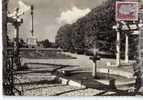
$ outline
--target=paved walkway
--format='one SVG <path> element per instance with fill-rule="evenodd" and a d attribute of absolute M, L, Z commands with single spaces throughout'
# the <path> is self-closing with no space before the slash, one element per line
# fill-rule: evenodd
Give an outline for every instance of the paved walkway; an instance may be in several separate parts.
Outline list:
<path fill-rule="evenodd" d="M 132 87 L 135 81 L 133 77 L 133 72 L 131 66 L 127 66 L 119 68 L 107 67 L 106 64 L 107 61 L 112 61 L 111 59 L 107 60 L 108 59 L 102 59 L 96 63 L 98 63 L 98 77 L 101 77 L 97 79 L 92 78 L 91 74 L 92 70 L 92 68 L 94 65 L 94 64 L 90 59 L 89 61 L 89 56 L 75 54 L 62 52 L 65 54 L 74 57 L 78 58 L 76 59 L 31 59 L 23 58 L 22 60 L 22 64 L 27 63 L 29 68 L 31 68 L 30 72 L 25 72 L 28 73 L 35 72 L 40 74 L 35 74 L 36 76 L 47 72 L 50 73 L 54 70 L 56 69 L 57 71 L 61 69 L 65 69 L 65 67 L 70 69 L 74 67 L 76 67 L 80 69 L 76 71 L 73 71 L 71 76 L 61 76 L 64 78 L 68 80 L 72 80 L 73 81 L 78 83 L 86 86 L 86 89 L 80 90 L 78 90 L 79 87 L 76 88 L 77 90 L 78 91 L 70 90 L 68 91 L 74 91 L 74 93 L 72 92 L 70 93 L 65 93 L 63 92 L 63 95 L 72 95 L 71 93 L 73 93 L 73 95 L 79 91 L 85 91 L 80 94 L 81 95 L 86 95 L 86 91 L 97 91 L 92 94 L 93 95 L 103 95 L 107 94 L 111 92 L 111 94 L 113 93 L 117 94 L 115 93 L 127 92 L 128 94 L 127 90 Z M 115 88 L 113 89 L 110 87 L 113 86 L 113 88 L 115 84 L 117 86 L 116 90 Z M 113 79 L 115 79 L 114 83 L 110 81 Z M 62 95 L 62 94 L 58 93 L 56 94 L 53 95 Z M 40 70 L 43 69 L 44 67 L 44 70 Z M 87 94 L 89 95 L 88 92 Z M 45 74 L 44 76 L 46 76 Z M 120 89 L 122 90 L 119 90 Z"/>
<path fill-rule="evenodd" d="M 67 65 L 76 66 L 80 66 L 80 69 L 85 71 L 92 72 L 92 67 L 93 69 L 94 64 L 90 59 L 89 61 L 89 56 L 83 55 L 74 54 L 66 52 L 67 53 L 63 52 L 64 54 L 69 55 L 73 57 L 75 57 L 78 59 L 29 59 L 25 58 L 27 59 L 24 58 L 22 61 L 22 63 L 40 63 L 44 64 L 42 63 L 52 64 Z M 97 69 L 98 72 L 106 73 L 110 72 L 108 73 L 122 76 L 129 78 L 132 78 L 133 76 L 133 72 L 134 74 L 132 66 L 123 66 L 119 68 L 115 67 L 108 67 L 107 68 L 106 63 L 110 61 L 113 62 L 113 60 L 111 59 L 102 59 L 99 61 L 97 61 L 98 68 Z"/>
<path fill-rule="evenodd" d="M 37 64 L 29 64 L 28 67 L 28 69 L 23 71 L 18 71 L 17 74 L 17 78 L 19 78 L 20 79 L 16 81 L 16 86 L 20 91 L 23 86 L 24 97 L 25 96 L 88 96 L 101 95 L 99 94 L 105 95 L 109 95 L 116 92 L 114 92 L 101 90 L 93 88 L 88 88 L 73 86 L 65 84 L 58 83 L 60 82 L 54 79 L 56 79 L 56 76 L 51 73 L 53 71 L 60 68 L 60 66 L 48 64 L 47 65 Z M 78 78 L 80 77 L 75 77 Z M 71 77 L 70 78 L 71 80 Z"/>
<path fill-rule="evenodd" d="M 60 68 L 60 66 L 48 64 L 46 65 L 38 64 L 30 64 L 28 69 L 24 71 L 18 71 L 17 76 L 17 77 L 21 80 L 16 82 L 16 85 L 20 90 L 22 85 L 23 89 L 24 89 L 24 96 L 93 96 L 100 95 L 98 96 L 107 95 L 114 95 L 121 92 L 122 91 L 117 91 L 109 89 L 109 86 L 105 84 L 101 84 L 103 83 L 98 81 L 100 80 L 92 79 L 90 72 L 75 72 L 71 75 L 73 76 L 65 77 L 61 76 L 66 79 L 71 80 L 73 80 L 69 82 L 73 84 L 70 85 L 58 83 L 60 82 L 54 79 L 57 78 L 51 72 Z M 82 83 L 80 84 L 85 85 L 89 87 L 86 87 L 74 86 L 75 83 Z M 109 78 L 107 77 L 103 77 L 107 79 Z M 71 67 L 73 66 L 68 66 Z M 107 76 L 109 75 L 104 75 Z M 128 95 L 130 95 L 129 93 Z"/>

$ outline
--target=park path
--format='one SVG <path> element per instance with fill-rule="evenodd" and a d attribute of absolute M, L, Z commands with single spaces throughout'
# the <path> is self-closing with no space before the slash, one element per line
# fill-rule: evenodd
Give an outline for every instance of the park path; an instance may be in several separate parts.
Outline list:
<path fill-rule="evenodd" d="M 92 69 L 94 65 L 93 60 L 92 62 L 89 58 L 90 56 L 75 54 L 67 52 L 61 52 L 64 54 L 69 55 L 78 59 L 33 59 L 23 58 L 22 61 L 23 65 L 25 63 L 39 63 L 52 64 L 67 65 L 75 66 L 79 66 L 82 71 L 92 72 Z M 133 74 L 134 72 L 132 66 L 124 66 L 120 68 L 112 67 L 108 67 L 106 66 L 107 62 L 115 62 L 115 60 L 111 59 L 102 59 L 99 61 L 97 61 L 98 68 L 97 69 L 98 72 L 107 73 L 110 71 L 110 74 L 113 74 L 123 76 L 129 78 L 133 78 Z"/>
<path fill-rule="evenodd" d="M 21 84 L 23 86 L 24 90 L 24 95 L 27 96 L 85 96 L 104 95 L 116 94 L 116 92 L 104 90 L 102 90 L 91 88 L 83 88 L 72 86 L 66 85 L 62 85 L 62 84 L 55 81 L 55 76 L 50 73 L 49 71 L 52 71 L 60 67 L 58 66 L 65 65 L 77 66 L 79 67 L 81 72 L 84 71 L 84 72 L 86 71 L 90 73 L 91 73 L 94 63 L 90 60 L 89 61 L 89 56 L 74 54 L 66 52 L 63 52 L 63 54 L 69 55 L 73 57 L 75 57 L 78 59 L 31 59 L 23 58 L 22 61 L 23 65 L 25 63 L 29 64 L 29 69 L 25 71 L 22 71 L 20 75 L 19 73 L 20 84 L 19 82 L 17 85 L 19 89 Z M 104 63 L 106 66 L 105 62 Z M 97 81 L 96 83 L 98 83 Z M 21 83 L 22 81 L 22 84 Z"/>
<path fill-rule="evenodd" d="M 64 54 L 69 55 L 73 57 L 76 57 L 78 59 L 34 59 L 22 58 L 22 64 L 27 63 L 43 63 L 47 64 L 45 63 L 52 64 L 67 65 L 76 66 L 80 66 L 80 68 L 87 71 L 91 71 L 93 65 L 94 65 L 92 61 L 90 59 L 89 61 L 89 56 L 81 55 L 74 54 L 65 52 L 61 52 Z"/>
<path fill-rule="evenodd" d="M 52 71 L 60 67 L 57 65 L 75 65 L 77 66 L 85 63 L 86 61 L 86 59 L 84 59 L 80 60 L 79 58 L 75 59 L 39 59 L 28 59 L 24 58 L 22 63 L 29 63 L 28 65 L 29 69 L 24 71 L 18 72 L 20 73 L 16 76 L 21 80 L 15 83 L 17 83 L 17 88 L 21 89 L 21 85 L 23 88 L 24 94 L 22 95 L 27 96 L 93 96 L 99 94 L 103 92 L 103 90 L 99 90 L 90 88 L 84 88 L 73 86 L 66 85 L 59 83 L 55 80 L 55 76 L 50 73 L 49 71 Z M 111 91 L 104 93 L 107 94 L 116 93 L 114 92 L 109 92 Z M 92 65 L 92 62 L 91 63 Z"/>

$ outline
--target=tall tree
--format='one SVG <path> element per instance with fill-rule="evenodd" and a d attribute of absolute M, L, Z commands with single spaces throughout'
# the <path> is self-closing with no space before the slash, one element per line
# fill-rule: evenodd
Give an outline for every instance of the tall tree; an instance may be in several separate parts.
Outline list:
<path fill-rule="evenodd" d="M 72 32 L 71 29 L 71 25 L 67 24 L 63 26 L 58 30 L 56 38 L 56 44 L 60 47 L 64 49 L 69 50 L 73 47 L 71 42 L 72 38 L 71 37 Z"/>
<path fill-rule="evenodd" d="M 115 6 L 116 0 L 107 0 L 107 1 L 102 3 L 101 5 L 96 8 L 92 9 L 87 15 L 79 19 L 74 23 L 67 28 L 66 27 L 62 28 L 63 30 L 67 30 L 66 31 L 62 31 L 61 28 L 60 28 L 58 32 L 58 36 L 68 36 L 65 38 L 58 38 L 62 40 L 59 41 L 71 41 L 66 43 L 67 46 L 69 42 L 75 50 L 81 49 L 83 50 L 86 48 L 92 48 L 96 46 L 100 51 L 110 52 L 115 55 L 116 49 L 116 31 L 112 29 L 112 26 L 116 24 L 115 17 Z M 122 58 L 124 55 L 125 45 L 125 33 L 123 32 L 121 32 L 121 50 Z M 134 48 L 136 43 L 133 45 L 132 43 L 132 46 L 129 46 L 130 51 L 129 54 L 135 54 L 136 51 L 132 48 Z M 65 46 L 64 42 L 62 42 L 64 47 L 68 49 L 70 47 Z M 132 40 L 132 36 L 130 36 L 129 39 L 131 41 L 135 41 L 133 40 Z M 67 32 L 70 31 L 70 35 L 67 35 Z M 117 1 L 121 1 L 123 0 L 119 0 Z M 132 55 L 131 55 L 132 57 L 134 56 Z M 67 26 L 66 24 L 65 26 Z"/>

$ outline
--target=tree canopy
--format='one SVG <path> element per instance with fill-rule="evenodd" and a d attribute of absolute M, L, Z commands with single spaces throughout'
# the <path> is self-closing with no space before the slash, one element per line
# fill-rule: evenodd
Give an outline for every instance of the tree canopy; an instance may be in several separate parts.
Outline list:
<path fill-rule="evenodd" d="M 90 49 L 95 47 L 99 49 L 100 51 L 111 52 L 114 54 L 115 54 L 116 50 L 116 46 L 115 48 L 116 42 L 116 31 L 112 29 L 113 25 L 117 24 L 116 23 L 115 18 L 115 0 L 108 0 L 96 8 L 92 9 L 90 13 L 89 13 L 85 16 L 79 19 L 74 23 L 70 25 L 68 24 L 65 25 L 60 28 L 57 33 L 56 42 L 58 45 L 64 49 L 71 50 L 71 48 L 76 51 L 80 49 L 81 50 Z M 125 34 L 124 32 L 121 32 L 121 53 L 124 54 L 124 50 Z M 131 45 L 129 49 L 131 53 L 133 51 L 135 52 L 136 50 L 132 48 L 134 48 L 137 42 Z M 129 38 L 129 42 L 134 42 L 133 38 L 132 37 L 134 36 L 130 36 Z"/>

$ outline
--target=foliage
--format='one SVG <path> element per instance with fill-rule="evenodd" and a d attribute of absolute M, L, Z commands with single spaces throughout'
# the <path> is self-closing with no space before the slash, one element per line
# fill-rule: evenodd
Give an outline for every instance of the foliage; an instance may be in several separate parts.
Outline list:
<path fill-rule="evenodd" d="M 71 31 L 72 33 L 71 26 L 72 25 L 67 24 L 63 26 L 58 30 L 56 38 L 56 44 L 60 46 L 58 47 L 62 47 L 60 48 L 69 50 L 73 47 L 72 46 L 71 40 L 72 41 L 71 33 L 72 35 Z"/>
<path fill-rule="evenodd" d="M 79 19 L 74 23 L 70 25 L 65 25 L 60 28 L 57 33 L 56 42 L 59 46 L 70 51 L 71 49 L 77 52 L 80 50 L 85 51 L 86 49 L 97 48 L 101 51 L 108 52 L 112 52 L 110 53 L 115 54 L 116 50 L 116 46 L 115 48 L 116 42 L 116 31 L 112 29 L 113 25 L 116 25 L 115 16 L 115 0 L 108 0 L 98 7 L 93 9 L 92 10 L 91 12 L 82 18 Z M 124 50 L 125 46 L 124 47 L 125 41 L 125 33 L 123 32 L 121 32 L 121 54 L 124 54 Z M 133 55 L 134 48 L 136 44 L 135 42 L 129 49 L 131 53 L 131 50 Z M 129 41 L 130 41 L 134 42 L 134 38 L 131 38 L 134 36 L 130 36 Z M 130 33 L 129 31 L 128 33 Z"/>
<path fill-rule="evenodd" d="M 40 43 L 44 48 L 48 48 L 51 47 L 51 44 L 49 40 L 47 39 L 45 40 L 39 41 L 38 44 L 40 47 Z"/>
<path fill-rule="evenodd" d="M 27 48 L 28 46 L 28 44 L 21 38 L 19 41 L 19 47 L 22 48 Z"/>

